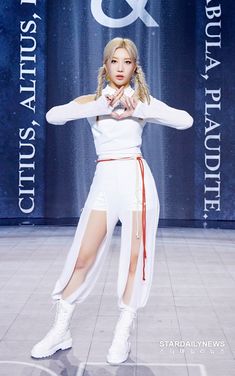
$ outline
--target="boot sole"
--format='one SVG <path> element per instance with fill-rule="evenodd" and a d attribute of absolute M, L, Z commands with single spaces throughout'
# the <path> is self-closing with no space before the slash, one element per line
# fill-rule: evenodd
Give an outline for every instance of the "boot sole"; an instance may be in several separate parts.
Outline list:
<path fill-rule="evenodd" d="M 117 362 L 108 359 L 110 358 L 107 356 L 106 360 L 108 364 L 112 365 L 116 366 L 114 365 L 119 365 L 125 362 L 128 358 L 130 354 L 131 350 L 131 346 L 129 346 L 129 349 L 124 359 L 120 361 L 115 361 Z"/>
<path fill-rule="evenodd" d="M 38 354 L 36 353 L 34 354 L 32 350 L 31 354 L 31 357 L 36 358 L 43 358 L 48 357 L 52 355 L 59 350 L 64 350 L 68 349 L 72 347 L 72 339 L 69 339 L 53 347 L 50 351 L 46 352 L 40 354 L 39 352 Z"/>

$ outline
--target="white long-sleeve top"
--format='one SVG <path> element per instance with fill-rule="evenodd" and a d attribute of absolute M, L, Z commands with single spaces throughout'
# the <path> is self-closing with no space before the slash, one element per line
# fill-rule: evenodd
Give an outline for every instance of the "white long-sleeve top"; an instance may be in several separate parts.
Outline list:
<path fill-rule="evenodd" d="M 109 155 L 128 155 L 141 153 L 142 133 L 144 125 L 148 122 L 160 124 L 172 127 L 181 130 L 191 127 L 193 123 L 193 119 L 186 111 L 173 108 L 169 106 L 165 103 L 150 96 L 150 104 L 139 101 L 131 117 L 126 118 L 119 120 L 113 118 L 110 114 L 114 109 L 108 105 L 105 95 L 114 93 L 115 89 L 108 85 L 102 90 L 102 96 L 95 101 L 81 104 L 73 100 L 66 104 L 53 107 L 46 113 L 46 118 L 49 123 L 58 125 L 62 125 L 69 121 L 83 118 L 87 118 L 89 122 L 93 136 L 97 155 L 100 157 Z M 124 94 L 131 97 L 135 92 L 130 85 L 124 89 Z M 116 112 L 121 113 L 123 109 L 117 109 Z"/>

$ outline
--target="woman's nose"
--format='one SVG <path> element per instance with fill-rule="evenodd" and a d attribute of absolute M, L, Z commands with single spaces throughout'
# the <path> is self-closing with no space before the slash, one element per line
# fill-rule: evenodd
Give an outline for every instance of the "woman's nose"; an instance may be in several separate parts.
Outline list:
<path fill-rule="evenodd" d="M 118 64 L 118 71 L 123 71 L 123 65 L 120 61 Z"/>

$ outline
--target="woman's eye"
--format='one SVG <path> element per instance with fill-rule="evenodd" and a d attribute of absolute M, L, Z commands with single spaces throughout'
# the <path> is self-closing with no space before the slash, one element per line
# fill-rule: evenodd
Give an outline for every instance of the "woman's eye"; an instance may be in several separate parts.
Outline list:
<path fill-rule="evenodd" d="M 131 61 L 126 61 L 127 64 L 131 64 Z"/>
<path fill-rule="evenodd" d="M 115 63 L 117 61 L 115 60 L 111 60 L 111 63 Z"/>

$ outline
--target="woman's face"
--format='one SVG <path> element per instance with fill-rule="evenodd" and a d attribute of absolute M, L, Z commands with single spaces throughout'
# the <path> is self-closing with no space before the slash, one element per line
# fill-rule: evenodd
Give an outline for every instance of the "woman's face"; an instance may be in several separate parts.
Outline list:
<path fill-rule="evenodd" d="M 125 48 L 120 48 L 116 49 L 113 56 L 107 60 L 106 65 L 105 63 L 106 69 L 106 71 L 109 77 L 110 83 L 109 83 L 111 87 L 115 88 L 119 88 L 122 86 L 128 86 L 132 76 L 135 70 L 136 66 L 135 62 L 133 61 Z"/>

